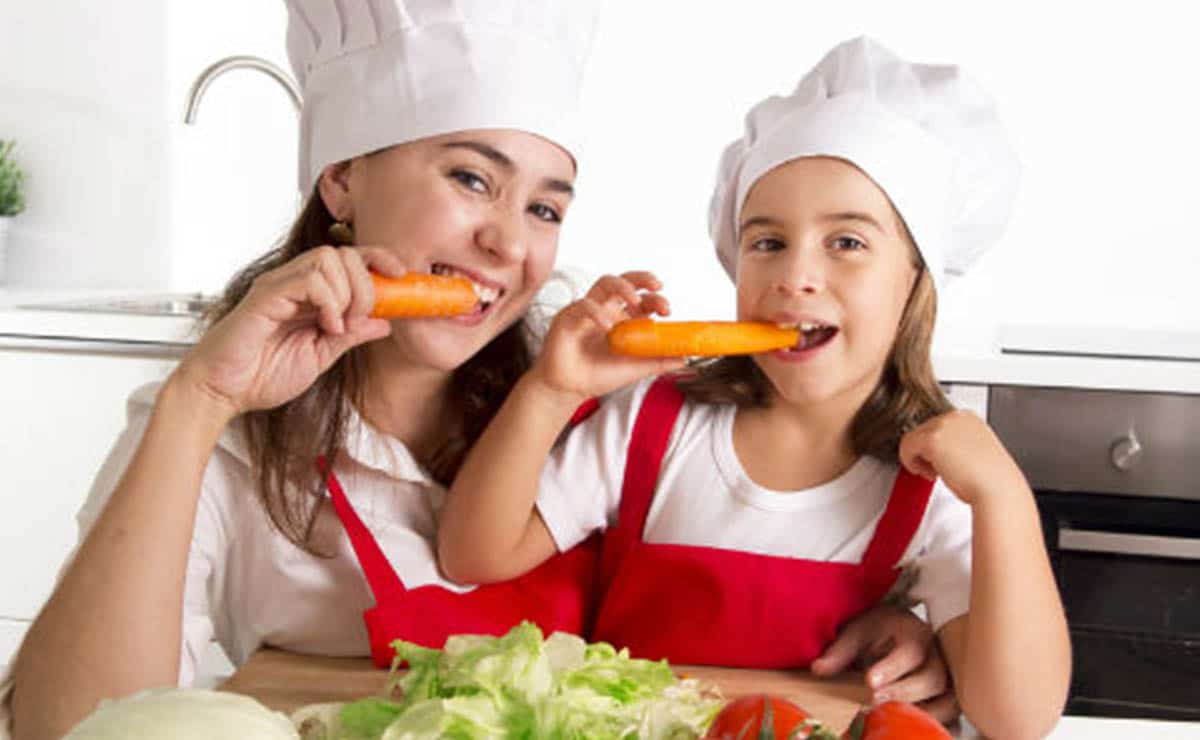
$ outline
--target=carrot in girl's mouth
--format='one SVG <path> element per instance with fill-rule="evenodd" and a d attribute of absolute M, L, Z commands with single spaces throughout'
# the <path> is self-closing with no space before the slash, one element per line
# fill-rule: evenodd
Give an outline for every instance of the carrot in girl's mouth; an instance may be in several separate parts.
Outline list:
<path fill-rule="evenodd" d="M 763 322 L 698 321 L 656 322 L 647 318 L 636 318 L 618 323 L 608 333 L 609 346 L 615 352 L 636 357 L 680 357 L 752 354 L 797 346 L 801 336 L 798 329 L 787 329 Z"/>

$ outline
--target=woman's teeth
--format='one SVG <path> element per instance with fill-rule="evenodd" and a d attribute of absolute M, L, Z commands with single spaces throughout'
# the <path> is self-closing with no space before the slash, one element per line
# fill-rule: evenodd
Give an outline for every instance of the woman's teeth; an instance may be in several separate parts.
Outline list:
<path fill-rule="evenodd" d="M 437 275 L 462 277 L 470 281 L 480 302 L 485 308 L 499 298 L 501 293 L 500 289 L 490 286 L 481 285 L 471 278 L 470 276 L 444 264 L 436 263 L 431 266 L 431 273 Z"/>

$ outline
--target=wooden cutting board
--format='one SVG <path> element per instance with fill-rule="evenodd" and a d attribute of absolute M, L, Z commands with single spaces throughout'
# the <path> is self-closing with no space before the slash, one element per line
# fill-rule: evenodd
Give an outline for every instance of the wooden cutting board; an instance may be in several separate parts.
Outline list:
<path fill-rule="evenodd" d="M 354 700 L 375 694 L 382 690 L 388 673 L 375 668 L 368 658 L 331 658 L 307 656 L 265 648 L 257 653 L 219 688 L 251 696 L 271 708 L 289 713 L 302 705 L 321 702 Z M 805 671 L 773 671 L 687 666 L 676 668 L 679 674 L 712 682 L 730 699 L 750 694 L 765 693 L 780 695 L 792 700 L 839 733 L 847 727 L 859 706 L 870 697 L 860 674 L 847 674 L 834 679 L 818 679 Z"/>

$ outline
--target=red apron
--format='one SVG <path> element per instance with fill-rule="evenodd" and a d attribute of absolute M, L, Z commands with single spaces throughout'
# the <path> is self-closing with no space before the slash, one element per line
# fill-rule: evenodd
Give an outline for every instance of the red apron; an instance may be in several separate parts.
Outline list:
<path fill-rule="evenodd" d="M 524 620 L 535 622 L 547 636 L 557 630 L 582 635 L 591 629 L 601 539 L 597 535 L 566 552 L 556 555 L 529 573 L 510 581 L 478 587 L 462 594 L 432 583 L 409 590 L 386 559 L 377 542 L 351 506 L 336 476 L 330 470 L 326 478 L 335 510 L 345 528 L 377 604 L 363 612 L 373 659 L 377 667 L 390 668 L 395 653 L 390 644 L 398 638 L 432 648 L 442 648 L 447 637 L 458 633 L 502 635 Z M 578 411 L 571 423 L 579 421 L 596 408 L 593 400 Z"/>
<path fill-rule="evenodd" d="M 636 658 L 667 659 L 676 664 L 700 664 L 755 668 L 806 668 L 834 640 L 841 625 L 879 603 L 900 574 L 896 567 L 922 519 L 933 483 L 901 469 L 884 512 L 861 563 L 822 562 L 698 546 L 647 543 L 641 540 L 665 450 L 684 398 L 670 378 L 665 376 L 653 383 L 637 416 L 626 462 L 618 524 L 605 534 L 600 571 L 602 594 L 593 638 L 628 648 Z"/>

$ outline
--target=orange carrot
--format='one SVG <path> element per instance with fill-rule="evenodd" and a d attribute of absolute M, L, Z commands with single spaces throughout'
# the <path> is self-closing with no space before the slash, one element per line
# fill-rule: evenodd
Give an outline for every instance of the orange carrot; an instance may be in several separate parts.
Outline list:
<path fill-rule="evenodd" d="M 375 302 L 370 316 L 380 318 L 404 318 L 445 317 L 471 313 L 480 301 L 473 285 L 468 279 L 457 276 L 446 276 L 423 273 L 408 273 L 396 279 L 372 274 L 375 292 Z"/>
<path fill-rule="evenodd" d="M 759 353 L 794 346 L 799 340 L 799 331 L 795 329 L 783 329 L 769 323 L 753 322 L 656 322 L 648 318 L 636 318 L 619 323 L 608 332 L 609 347 L 616 353 L 641 357 L 715 356 Z"/>

